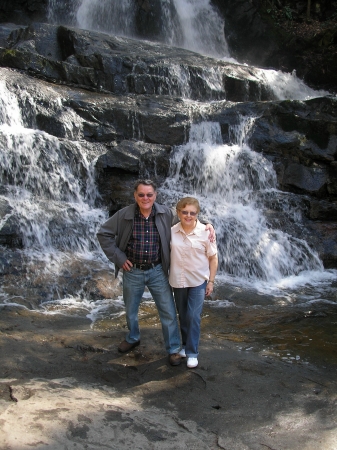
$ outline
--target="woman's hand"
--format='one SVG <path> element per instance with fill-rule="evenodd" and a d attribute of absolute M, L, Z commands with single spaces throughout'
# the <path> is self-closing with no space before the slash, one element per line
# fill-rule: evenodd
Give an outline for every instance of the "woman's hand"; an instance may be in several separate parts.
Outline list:
<path fill-rule="evenodd" d="M 216 254 L 209 257 L 209 265 L 210 269 L 209 280 L 206 286 L 206 296 L 210 295 L 213 291 L 214 287 L 214 281 L 217 270 L 218 264 L 218 259 L 217 254 Z"/>
<path fill-rule="evenodd" d="M 205 292 L 206 296 L 208 296 L 213 292 L 214 284 L 213 282 L 209 281 L 206 286 L 206 290 Z"/>

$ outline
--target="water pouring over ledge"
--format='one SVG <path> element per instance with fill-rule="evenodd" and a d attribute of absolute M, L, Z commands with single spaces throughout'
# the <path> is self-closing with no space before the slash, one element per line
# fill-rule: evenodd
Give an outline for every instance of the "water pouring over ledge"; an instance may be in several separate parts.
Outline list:
<path fill-rule="evenodd" d="M 224 34 L 224 24 L 222 18 L 211 5 L 209 0 L 163 0 L 156 2 L 154 14 L 151 23 L 142 24 L 141 19 L 136 17 L 136 6 L 133 0 L 120 1 L 116 0 L 105 1 L 95 0 L 81 0 L 73 3 L 65 8 L 56 0 L 49 0 L 49 20 L 53 23 L 65 23 L 74 25 L 80 28 L 139 39 L 150 36 L 150 40 L 158 41 L 176 47 L 180 47 L 210 56 L 230 58 L 228 49 Z"/>
<path fill-rule="evenodd" d="M 126 0 L 122 2 L 118 0 L 101 1 L 97 0 L 79 0 L 64 7 L 56 0 L 49 0 L 49 19 L 51 23 L 59 23 L 71 25 L 84 29 L 103 32 L 114 35 L 128 37 L 136 39 L 148 39 L 152 41 L 159 42 L 175 47 L 180 47 L 192 51 L 236 64 L 241 64 L 231 57 L 225 37 L 225 23 L 221 16 L 209 0 L 161 0 L 157 2 L 153 17 L 153 22 L 141 24 L 141 18 L 137 18 L 135 12 L 135 4 L 133 0 Z M 268 70 L 255 68 L 254 75 L 261 84 L 266 84 L 274 94 L 275 98 L 280 100 L 289 99 L 305 100 L 310 98 L 328 95 L 328 91 L 312 89 L 296 76 L 296 72 L 288 73 L 277 70 Z M 222 85 L 222 72 L 214 69 L 214 73 L 203 75 L 209 78 L 209 85 Z"/>
<path fill-rule="evenodd" d="M 0 226 L 7 228 L 8 224 L 18 230 L 22 241 L 16 245 L 23 248 L 20 254 L 8 252 L 8 261 L 14 261 L 10 264 L 21 268 L 25 282 L 13 276 L 10 294 L 1 288 L 0 296 L 5 304 L 16 304 L 35 309 L 39 302 L 38 289 L 34 297 L 36 280 L 40 278 L 45 290 L 43 296 L 47 301 L 64 296 L 59 285 L 64 272 L 76 271 L 80 277 L 83 259 L 90 263 L 98 246 L 94 232 L 107 215 L 100 209 L 95 208 L 95 201 L 98 194 L 95 183 L 94 166 L 98 155 L 86 152 L 83 143 L 62 141 L 51 135 L 35 129 L 36 107 L 35 100 L 26 92 L 20 91 L 20 101 L 26 104 L 23 111 L 17 95 L 8 90 L 5 78 L 0 82 L 2 95 L 0 102 L 0 177 L 1 181 L 0 204 L 5 211 Z M 56 94 L 47 107 L 59 109 L 61 115 L 65 112 Z M 79 126 L 78 122 L 69 122 L 69 128 Z M 2 273 L 6 273 L 6 265 L 2 264 Z M 81 281 L 75 291 L 81 292 Z M 32 120 L 32 126 L 28 126 L 27 122 Z"/>
<path fill-rule="evenodd" d="M 34 166 L 48 168 L 50 178 L 56 181 L 55 188 L 47 195 L 48 207 L 58 203 L 59 209 L 56 213 L 51 210 L 47 219 L 41 219 L 40 207 L 44 201 L 39 199 L 39 195 L 47 193 L 49 180 L 45 173 L 41 174 L 41 180 L 32 173 L 28 183 L 16 175 L 12 171 L 24 175 L 26 167 L 25 161 L 26 155 L 21 145 L 24 138 L 14 123 L 9 123 L 11 129 L 9 138 L 6 142 L 15 141 L 14 137 L 18 131 L 19 139 L 12 149 L 13 154 L 18 153 L 18 157 L 13 157 L 4 176 L 9 178 L 6 194 L 14 191 L 14 199 L 10 197 L 6 198 L 15 212 L 17 198 L 21 201 L 22 191 L 12 187 L 17 183 L 24 186 L 28 193 L 28 226 L 25 218 L 27 213 L 18 210 L 17 217 L 24 233 L 27 229 L 32 239 L 25 242 L 27 259 L 32 250 L 40 252 L 40 259 L 48 261 L 51 257 L 50 273 L 54 275 L 63 271 L 62 264 L 76 253 L 85 259 L 96 257 L 95 229 L 106 216 L 105 211 L 93 209 L 93 202 L 98 194 L 91 175 L 97 155 L 87 155 L 89 161 L 82 161 L 80 154 L 75 164 L 67 158 L 67 149 L 52 137 L 44 133 L 37 133 L 33 126 L 20 122 L 27 131 L 38 143 L 41 138 L 42 148 L 52 149 L 50 153 L 57 162 L 55 166 L 49 164 L 49 154 L 36 145 L 38 152 L 36 158 L 27 160 Z M 220 217 L 218 227 L 228 236 L 233 237 L 233 233 L 239 228 L 239 237 L 234 239 L 234 246 L 227 251 L 224 246 L 223 270 L 228 271 L 228 275 L 258 283 L 266 280 L 265 287 L 272 282 L 275 285 L 288 275 L 286 264 L 291 261 L 290 267 L 294 268 L 293 276 L 299 281 L 299 274 L 309 270 L 308 276 L 303 275 L 302 280 L 304 284 L 312 280 L 312 271 L 314 271 L 318 282 L 333 278 L 333 272 L 323 271 L 317 256 L 308 249 L 306 244 L 278 232 L 270 232 L 263 213 L 250 208 L 249 201 L 260 209 L 261 202 L 260 198 L 254 198 L 255 190 L 242 184 L 238 190 L 231 189 L 231 198 L 226 198 L 225 206 L 234 214 L 231 227 L 222 226 Z M 229 168 L 235 167 L 238 161 L 249 161 L 249 165 L 243 165 L 236 173 L 246 172 L 243 181 L 250 181 L 250 166 L 257 167 L 266 166 L 267 171 L 257 170 L 261 179 L 255 178 L 253 183 L 265 194 L 275 191 L 275 178 L 270 163 L 256 155 L 247 148 L 245 133 L 250 131 L 244 120 L 242 127 L 246 132 L 231 129 L 233 144 L 224 149 L 218 133 L 218 125 L 206 124 L 193 128 L 190 141 L 186 147 L 176 148 L 177 154 L 195 145 L 202 136 L 210 134 L 215 137 L 204 139 L 214 155 L 221 151 L 225 155 L 222 168 L 226 172 L 226 160 L 230 163 Z M 254 246 L 257 242 L 261 243 L 260 252 L 269 255 L 263 265 L 245 261 L 247 252 L 237 253 L 239 261 L 232 264 L 225 260 L 231 257 L 231 250 L 237 250 L 238 242 L 247 250 L 246 237 L 252 237 L 253 247 L 248 253 L 255 257 Z M 227 220 L 227 212 L 218 207 L 219 200 L 223 195 L 224 188 L 215 187 L 223 177 L 220 171 L 213 181 L 208 182 L 214 171 L 212 165 L 207 176 L 207 195 L 215 194 L 214 203 Z M 204 183 L 200 183 L 200 174 L 189 169 L 187 181 L 193 188 L 196 195 L 203 195 Z M 273 253 L 268 250 L 274 247 L 281 253 L 281 244 L 287 247 L 279 260 L 279 268 L 274 272 L 268 270 L 268 265 L 273 259 Z M 259 233 L 249 236 L 251 229 L 245 222 L 252 217 L 256 217 L 256 222 L 248 222 L 261 225 L 260 229 L 266 240 L 259 239 Z M 46 295 L 46 299 L 58 298 L 62 300 L 63 292 L 55 295 L 59 281 L 56 276 L 51 292 Z M 76 127 L 81 128 L 79 117 L 69 117 L 70 134 L 75 135 Z M 9 94 L 9 99 L 3 110 L 9 111 L 15 107 L 16 97 Z M 305 260 L 303 266 L 292 256 L 292 244 L 295 243 L 296 253 Z M 86 298 L 85 292 L 80 285 L 77 290 L 73 290 L 80 299 Z M 74 138 L 71 145 L 82 149 L 83 143 L 78 144 Z M 60 114 L 71 114 L 68 109 L 64 111 L 60 103 Z M 307 94 L 300 91 L 297 95 L 307 99 Z M 34 99 L 26 99 L 33 109 Z M 65 167 L 61 170 L 66 176 L 57 170 L 59 164 Z M 215 207 L 207 212 L 213 218 Z M 200 156 L 196 153 L 191 160 L 197 161 Z M 240 190 L 247 191 L 247 198 L 241 195 Z M 185 192 L 186 188 L 182 187 L 177 196 Z M 237 181 L 234 177 L 225 187 Z M 240 219 L 244 222 L 242 226 L 237 227 Z M 13 113 L 8 112 L 5 116 L 11 118 Z M 35 202 L 33 208 L 30 203 L 31 199 Z M 8 136 L 5 128 L 3 136 Z M 172 162 L 173 168 L 176 162 L 174 158 Z M 217 160 L 212 161 L 217 168 Z M 209 206 L 206 200 L 203 207 Z M 312 90 L 313 97 L 318 94 Z M 30 214 L 36 208 L 37 213 Z M 61 262 L 55 256 L 60 255 Z M 80 182 L 77 178 L 81 172 Z M 34 147 L 30 140 L 29 146 Z M 233 207 L 228 201 L 233 201 Z"/>
<path fill-rule="evenodd" d="M 296 284 L 295 278 L 301 274 L 301 281 L 334 279 L 335 273 L 324 272 L 322 263 L 316 252 L 311 249 L 305 241 L 294 237 L 278 229 L 272 229 L 264 213 L 266 197 L 277 195 L 276 175 L 272 165 L 263 155 L 252 151 L 247 143 L 249 131 L 254 122 L 254 118 L 241 117 L 240 124 L 229 130 L 234 143 L 223 145 L 220 124 L 211 122 L 204 122 L 192 125 L 189 142 L 176 148 L 171 159 L 171 172 L 162 189 L 163 195 L 167 203 L 174 206 L 174 199 L 184 196 L 193 195 L 199 199 L 202 210 L 211 220 L 217 230 L 220 272 L 231 276 L 242 284 L 248 281 L 263 290 L 267 285 L 276 291 L 284 285 Z M 282 198 L 282 208 L 289 221 L 300 220 L 296 212 L 289 206 L 287 198 Z"/>

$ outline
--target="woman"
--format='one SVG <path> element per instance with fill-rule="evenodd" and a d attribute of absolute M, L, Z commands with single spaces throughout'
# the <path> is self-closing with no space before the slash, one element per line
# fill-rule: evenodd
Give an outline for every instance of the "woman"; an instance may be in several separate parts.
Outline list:
<path fill-rule="evenodd" d="M 180 222 L 171 228 L 171 259 L 169 280 L 172 287 L 179 316 L 183 348 L 180 352 L 181 357 L 187 357 L 187 368 L 198 367 L 198 348 L 200 336 L 200 328 L 201 316 L 205 295 L 210 295 L 213 291 L 214 280 L 218 264 L 216 243 L 209 240 L 208 233 L 198 219 L 200 208 L 198 200 L 192 197 L 185 197 L 178 202 L 176 208 Z"/>

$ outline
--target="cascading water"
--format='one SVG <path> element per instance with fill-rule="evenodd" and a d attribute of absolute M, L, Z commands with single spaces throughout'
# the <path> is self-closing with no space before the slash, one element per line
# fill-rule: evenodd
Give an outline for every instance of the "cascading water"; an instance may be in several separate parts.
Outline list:
<path fill-rule="evenodd" d="M 153 24 L 147 24 L 146 31 L 150 35 L 146 35 L 137 28 L 136 8 L 134 0 L 104 0 L 78 0 L 70 2 L 66 6 L 56 0 L 49 0 L 49 20 L 53 23 L 62 23 L 74 25 L 80 28 L 104 32 L 138 39 L 143 38 L 161 42 L 176 47 L 181 47 L 199 53 L 239 64 L 230 54 L 224 32 L 225 25 L 223 20 L 209 0 L 158 0 L 155 5 Z M 255 68 L 253 77 L 262 84 L 267 86 L 277 99 L 282 100 L 287 99 L 304 100 L 314 97 L 329 95 L 327 91 L 316 91 L 310 88 L 297 78 L 295 73 L 286 73 L 275 70 L 267 70 Z M 213 71 L 203 71 L 199 76 L 203 78 L 211 91 L 222 93 L 223 87 L 223 70 L 215 67 Z M 179 74 L 184 75 L 184 67 L 171 67 L 172 76 Z M 182 94 L 188 99 L 188 87 L 181 89 Z M 149 28 L 155 28 L 151 35 Z M 178 78 L 179 84 L 185 81 Z M 214 99 L 218 98 L 215 93 Z"/>
<path fill-rule="evenodd" d="M 2 226 L 9 221 L 14 224 L 22 240 L 25 257 L 36 277 L 38 271 L 45 272 L 51 270 L 55 277 L 58 272 L 62 272 L 63 261 L 73 259 L 78 255 L 89 260 L 97 248 L 97 242 L 95 238 L 95 230 L 105 217 L 104 211 L 93 208 L 97 194 L 94 176 L 94 158 L 86 153 L 84 147 L 76 143 L 71 143 L 71 149 L 51 135 L 26 126 L 17 97 L 7 89 L 5 82 L 1 80 L 0 119 L 0 175 L 1 185 L 0 200 L 8 207 L 8 213 L 2 220 Z M 25 92 L 21 92 L 21 99 L 32 112 L 34 118 L 34 101 Z M 51 286 L 50 292 L 45 294 L 45 300 L 53 299 L 55 295 Z M 60 107 L 60 101 L 56 97 L 54 108 Z"/>
<path fill-rule="evenodd" d="M 15 224 L 23 241 L 23 254 L 29 263 L 28 276 L 49 272 L 51 281 L 44 300 L 66 297 L 64 293 L 58 293 L 58 275 L 66 272 L 70 261 L 79 261 L 78 266 L 88 265 L 90 258 L 101 264 L 95 234 L 97 227 L 106 219 L 106 213 L 94 207 L 97 194 L 94 178 L 94 165 L 96 156 L 85 152 L 85 144 L 76 139 L 76 127 L 81 128 L 80 118 L 71 116 L 68 122 L 69 129 L 63 132 L 73 135 L 73 139 L 61 141 L 44 132 L 37 131 L 34 122 L 34 101 L 23 91 L 19 96 L 9 91 L 2 80 L 0 106 L 0 176 L 1 182 L 0 201 L 7 205 L 8 213 L 2 220 L 1 227 L 9 220 Z M 247 135 L 254 119 L 248 118 L 241 120 L 241 125 L 230 129 L 231 145 L 223 145 L 219 125 L 215 123 L 192 124 L 189 143 L 176 148 L 173 156 L 171 174 L 162 190 L 167 202 L 173 206 L 182 195 L 195 195 L 200 199 L 204 212 L 211 217 L 217 231 L 220 254 L 220 268 L 222 273 L 243 281 L 264 282 L 268 285 L 282 286 L 292 277 L 301 278 L 304 285 L 309 279 L 328 279 L 336 275 L 324 271 L 319 259 L 306 243 L 272 227 L 264 214 L 263 198 L 276 192 L 276 178 L 272 165 L 263 156 L 252 151 L 247 144 Z M 171 45 L 179 45 L 200 52 L 204 52 L 220 58 L 229 57 L 223 33 L 223 23 L 214 12 L 208 0 L 163 0 L 158 2 L 162 15 L 160 39 Z M 64 11 L 61 2 L 50 0 L 50 20 L 58 23 L 67 21 L 81 27 L 130 36 L 136 35 L 134 11 L 134 2 L 79 0 L 70 3 Z M 277 98 L 304 99 L 326 94 L 313 91 L 298 80 L 294 74 L 260 70 L 256 71 L 264 82 L 269 83 Z M 214 71 L 203 74 L 211 90 L 222 90 L 222 71 L 215 66 Z M 186 73 L 180 65 L 172 65 L 171 69 L 183 86 Z M 52 108 L 59 109 L 59 114 L 67 114 L 56 95 Z M 87 297 L 79 285 L 76 294 L 83 300 Z M 28 121 L 23 113 L 26 108 L 32 112 Z M 189 92 L 187 87 L 182 93 L 188 100 Z M 289 216 L 299 214 L 288 208 Z M 66 276 L 76 273 L 77 267 Z M 202 110 L 203 105 L 199 103 L 197 107 Z"/>
<path fill-rule="evenodd" d="M 154 22 L 149 26 L 155 29 L 151 38 L 171 45 L 184 48 L 204 54 L 220 57 L 229 57 L 227 45 L 224 35 L 224 22 L 211 5 L 209 0 L 161 0 L 156 3 L 157 12 Z M 62 23 L 71 23 L 81 28 L 105 32 L 130 37 L 138 37 L 142 32 L 138 30 L 135 12 L 135 2 L 131 0 L 112 0 L 108 1 L 94 0 L 78 0 L 71 3 L 65 11 L 57 0 L 49 0 L 49 18 L 51 22 Z"/>
<path fill-rule="evenodd" d="M 175 0 L 163 2 L 164 20 L 164 41 L 170 45 L 180 47 L 210 56 L 221 57 L 230 57 L 224 34 L 224 23 L 220 16 L 214 9 L 208 0 Z"/>
<path fill-rule="evenodd" d="M 210 218 L 217 231 L 219 252 L 219 267 L 221 272 L 245 282 L 255 283 L 261 285 L 267 282 L 269 286 L 281 286 L 286 277 L 302 275 L 307 278 L 331 277 L 331 274 L 323 275 L 323 266 L 317 254 L 311 250 L 305 241 L 293 237 L 278 229 L 272 229 L 263 211 L 263 197 L 267 195 L 277 195 L 276 176 L 272 164 L 262 155 L 251 150 L 246 142 L 249 131 L 254 122 L 254 118 L 241 118 L 240 124 L 230 128 L 229 134 L 232 144 L 223 145 L 220 124 L 212 122 L 204 122 L 192 125 L 188 144 L 177 146 L 172 157 L 170 175 L 163 187 L 162 192 L 166 202 L 174 206 L 176 199 L 184 196 L 193 195 L 199 199 L 204 214 Z M 288 221 L 294 221 L 294 211 L 289 210 Z M 287 214 L 286 199 L 284 199 L 284 214 Z"/>

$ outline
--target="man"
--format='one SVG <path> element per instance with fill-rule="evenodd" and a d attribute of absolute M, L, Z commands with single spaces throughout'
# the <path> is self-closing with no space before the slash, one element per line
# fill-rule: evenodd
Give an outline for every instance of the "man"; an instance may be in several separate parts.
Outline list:
<path fill-rule="evenodd" d="M 170 243 L 173 214 L 169 208 L 156 202 L 156 185 L 150 180 L 138 180 L 135 185 L 134 192 L 135 203 L 120 210 L 103 224 L 97 234 L 99 242 L 108 259 L 114 263 L 116 277 L 120 268 L 123 268 L 123 295 L 126 311 L 126 318 L 129 331 L 124 341 L 120 343 L 118 350 L 124 354 L 140 344 L 140 333 L 138 321 L 138 311 L 145 286 L 147 286 L 157 307 L 162 326 L 162 329 L 166 350 L 169 355 L 169 363 L 174 366 L 181 364 L 180 347 L 180 337 L 176 312 L 172 291 L 168 281 L 168 275 L 170 260 Z"/>

